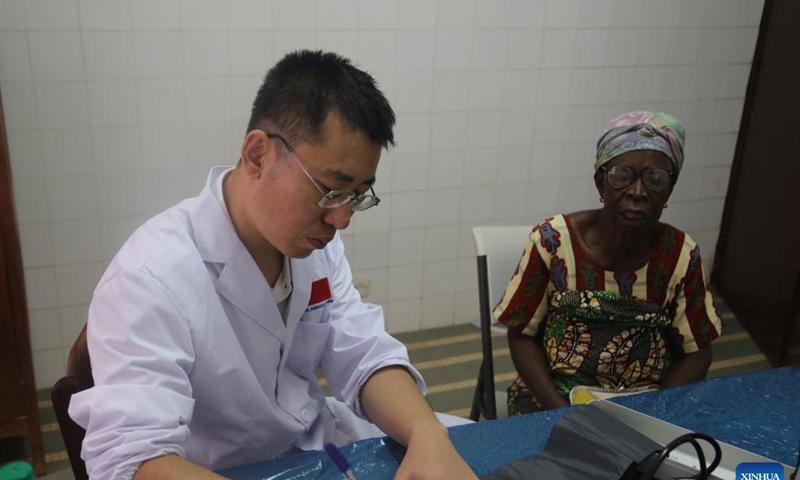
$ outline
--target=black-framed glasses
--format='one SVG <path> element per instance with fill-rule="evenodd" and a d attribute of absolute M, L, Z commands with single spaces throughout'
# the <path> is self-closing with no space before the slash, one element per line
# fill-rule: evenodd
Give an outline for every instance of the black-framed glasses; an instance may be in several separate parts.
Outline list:
<path fill-rule="evenodd" d="M 379 204 L 381 199 L 376 196 L 373 187 L 370 185 L 370 194 L 365 193 L 361 194 L 352 191 L 334 190 L 328 189 L 320 185 L 309 173 L 297 157 L 292 146 L 288 142 L 285 138 L 278 134 L 265 132 L 266 136 L 270 138 L 277 138 L 283 143 L 290 155 L 308 178 L 320 192 L 324 196 L 318 201 L 318 206 L 323 208 L 330 209 L 336 208 L 347 205 L 354 211 L 364 211 Z"/>
<path fill-rule="evenodd" d="M 666 169 L 654 166 L 650 166 L 643 169 L 636 169 L 630 166 L 624 165 L 615 165 L 611 166 L 604 166 L 606 180 L 611 187 L 617 189 L 625 188 L 633 184 L 637 178 L 641 178 L 644 187 L 653 192 L 660 192 L 668 188 L 672 181 L 673 173 Z"/>

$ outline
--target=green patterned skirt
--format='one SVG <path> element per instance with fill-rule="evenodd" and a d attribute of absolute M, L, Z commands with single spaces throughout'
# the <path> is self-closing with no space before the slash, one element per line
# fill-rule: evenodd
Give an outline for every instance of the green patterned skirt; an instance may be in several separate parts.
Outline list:
<path fill-rule="evenodd" d="M 668 370 L 674 351 L 669 345 L 668 336 L 671 324 L 671 314 L 659 305 L 605 291 L 567 291 L 555 293 L 550 299 L 549 311 L 545 319 L 542 341 L 548 367 L 554 384 L 561 395 L 567 397 L 574 386 L 583 385 L 622 391 L 627 388 L 660 383 Z M 542 406 L 518 376 L 508 390 L 508 409 L 510 415 L 519 415 L 541 410 Z"/>

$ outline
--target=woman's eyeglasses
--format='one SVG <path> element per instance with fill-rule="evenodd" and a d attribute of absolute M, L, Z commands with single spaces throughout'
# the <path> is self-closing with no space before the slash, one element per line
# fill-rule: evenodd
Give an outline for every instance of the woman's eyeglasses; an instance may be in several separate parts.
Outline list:
<path fill-rule="evenodd" d="M 671 178 L 673 173 L 666 169 L 660 167 L 652 166 L 641 169 L 636 169 L 630 166 L 622 165 L 615 165 L 613 166 L 604 166 L 606 180 L 611 187 L 617 189 L 625 188 L 634 183 L 637 178 L 641 178 L 644 187 L 653 192 L 660 192 L 668 188 L 672 182 Z"/>
<path fill-rule="evenodd" d="M 351 191 L 331 190 L 323 187 L 313 178 L 302 164 L 294 153 L 294 150 L 287 140 L 280 135 L 272 133 L 266 133 L 266 137 L 279 139 L 300 168 L 323 196 L 318 202 L 318 206 L 328 209 L 337 208 L 348 204 L 352 211 L 363 211 L 380 204 L 380 198 L 376 196 L 372 187 L 370 187 L 371 194 L 360 194 Z"/>

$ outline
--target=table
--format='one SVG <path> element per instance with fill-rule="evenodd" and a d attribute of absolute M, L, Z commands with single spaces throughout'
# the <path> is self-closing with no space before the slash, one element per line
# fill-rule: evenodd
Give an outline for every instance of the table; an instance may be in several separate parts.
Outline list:
<path fill-rule="evenodd" d="M 718 440 L 791 466 L 797 463 L 800 435 L 800 369 L 790 367 L 711 379 L 689 385 L 614 399 L 615 403 L 688 429 L 709 434 Z M 457 450 L 479 476 L 497 469 L 510 461 L 539 453 L 544 447 L 553 424 L 573 407 L 450 428 L 450 436 Z M 314 451 L 283 459 L 272 460 L 223 470 L 217 473 L 235 480 L 284 480 L 304 478 L 337 479 L 342 478 L 324 452 Z M 352 464 L 355 475 L 360 479 L 392 479 L 405 450 L 387 437 L 358 441 L 341 449 Z"/>

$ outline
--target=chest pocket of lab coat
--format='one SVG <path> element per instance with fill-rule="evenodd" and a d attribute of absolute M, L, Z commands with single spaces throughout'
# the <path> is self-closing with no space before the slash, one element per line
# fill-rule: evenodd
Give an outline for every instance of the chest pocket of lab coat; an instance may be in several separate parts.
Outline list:
<path fill-rule="evenodd" d="M 326 350 L 331 332 L 330 317 L 332 302 L 327 302 L 320 305 L 313 306 L 306 310 L 299 321 L 294 334 L 291 350 L 287 359 L 287 366 L 299 375 L 310 379 L 315 378 L 315 372 Z"/>

